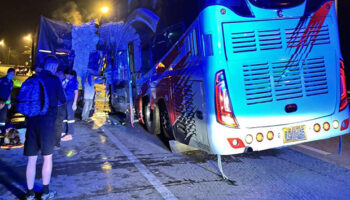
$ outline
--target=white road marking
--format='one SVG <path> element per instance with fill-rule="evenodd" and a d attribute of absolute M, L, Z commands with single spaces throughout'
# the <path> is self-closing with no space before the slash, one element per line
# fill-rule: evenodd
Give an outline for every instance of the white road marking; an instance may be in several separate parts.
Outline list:
<path fill-rule="evenodd" d="M 330 153 L 325 151 L 312 147 L 305 145 L 301 144 L 297 146 L 311 151 L 324 155 L 328 155 L 332 153 Z"/>
<path fill-rule="evenodd" d="M 144 165 L 143 165 L 141 161 L 128 150 L 126 146 L 111 133 L 108 129 L 103 126 L 101 126 L 104 132 L 107 136 L 123 153 L 123 154 L 127 156 L 128 158 L 142 174 L 154 187 L 162 196 L 165 200 L 177 200 L 177 197 L 162 184 L 148 168 Z"/>

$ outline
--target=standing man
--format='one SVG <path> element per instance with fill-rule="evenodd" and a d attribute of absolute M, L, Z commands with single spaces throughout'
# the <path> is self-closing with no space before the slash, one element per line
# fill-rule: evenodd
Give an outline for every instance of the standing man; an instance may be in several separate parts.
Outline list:
<path fill-rule="evenodd" d="M 85 79 L 84 84 L 84 105 L 82 113 L 82 120 L 87 121 L 88 121 L 89 116 L 91 108 L 92 108 L 94 96 L 95 94 L 95 90 L 94 81 L 90 74 L 91 73 L 88 73 Z"/>
<path fill-rule="evenodd" d="M 54 56 L 50 56 L 45 59 L 44 69 L 38 74 L 44 84 L 48 97 L 49 103 L 49 107 L 46 114 L 27 118 L 27 125 L 26 140 L 24 146 L 24 155 L 29 157 L 26 170 L 26 178 L 28 190 L 26 198 L 30 200 L 35 199 L 34 189 L 34 184 L 36 172 L 36 164 L 39 151 L 40 151 L 43 157 L 42 174 L 43 193 L 41 199 L 46 200 L 51 199 L 56 195 L 56 191 L 49 192 L 49 186 L 52 170 L 52 156 L 55 144 L 55 122 L 57 114 L 58 102 L 65 103 L 66 101 L 61 82 L 58 77 L 54 75 L 57 70 L 58 65 L 58 61 Z"/>
<path fill-rule="evenodd" d="M 95 94 L 95 83 L 100 84 L 98 83 L 102 83 L 103 79 L 99 77 L 97 78 L 95 80 L 89 72 L 86 77 L 83 85 L 84 93 L 84 105 L 82 115 L 82 120 L 84 121 L 88 121 L 90 113 L 90 111 L 94 103 L 93 101 Z"/>
<path fill-rule="evenodd" d="M 7 75 L 1 78 L 0 79 L 0 98 L 3 99 L 7 100 L 6 103 L 6 105 L 1 109 L 0 110 L 0 130 L 3 134 L 4 132 L 4 131 L 7 119 L 7 110 L 11 108 L 11 94 L 13 87 L 13 81 L 12 81 L 15 75 L 15 71 L 14 68 L 9 68 L 7 71 Z"/>

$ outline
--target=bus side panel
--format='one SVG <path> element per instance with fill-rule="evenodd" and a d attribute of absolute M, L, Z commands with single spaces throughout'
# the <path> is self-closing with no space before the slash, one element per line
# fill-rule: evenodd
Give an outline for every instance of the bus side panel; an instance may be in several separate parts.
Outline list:
<path fill-rule="evenodd" d="M 171 123 L 173 127 L 175 139 L 182 143 L 201 149 L 208 152 L 210 151 L 207 133 L 206 111 L 204 90 L 204 86 L 203 82 L 204 78 L 203 71 L 203 66 L 201 62 L 202 56 L 201 47 L 197 23 L 195 22 L 184 35 L 159 63 L 156 67 L 156 73 L 151 80 L 152 98 L 155 102 L 161 99 L 165 100 Z"/>

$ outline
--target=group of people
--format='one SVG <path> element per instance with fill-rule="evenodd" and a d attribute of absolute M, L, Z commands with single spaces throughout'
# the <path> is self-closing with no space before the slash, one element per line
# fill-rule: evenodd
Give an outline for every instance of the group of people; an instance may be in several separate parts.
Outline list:
<path fill-rule="evenodd" d="M 26 117 L 26 138 L 24 144 L 24 155 L 28 157 L 26 172 L 27 189 L 26 199 L 30 200 L 35 199 L 34 184 L 36 172 L 36 165 L 39 152 L 43 155 L 42 175 L 43 193 L 41 199 L 52 199 L 57 193 L 49 190 L 49 186 L 52 170 L 52 156 L 55 149 L 59 149 L 61 141 L 73 140 L 75 118 L 74 115 L 77 108 L 78 94 L 79 83 L 78 83 L 75 71 L 70 68 L 63 70 L 63 67 L 59 67 L 59 62 L 55 56 L 50 56 L 45 59 L 43 68 L 37 71 L 37 75 L 44 84 L 49 104 L 46 114 L 30 117 Z M 11 106 L 11 93 L 13 86 L 13 79 L 15 75 L 15 69 L 11 68 L 7 71 L 7 75 L 0 79 L 0 130 L 4 129 L 7 119 L 7 111 Z M 85 79 L 83 84 L 84 90 L 84 106 L 82 114 L 82 120 L 88 120 L 93 103 L 95 92 L 94 86 L 95 82 L 92 75 L 88 74 Z"/>

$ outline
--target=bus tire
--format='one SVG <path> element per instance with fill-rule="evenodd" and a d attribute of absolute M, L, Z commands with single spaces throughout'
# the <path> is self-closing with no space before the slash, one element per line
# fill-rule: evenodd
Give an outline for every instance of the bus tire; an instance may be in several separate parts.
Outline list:
<path fill-rule="evenodd" d="M 173 140 L 174 138 L 173 129 L 171 125 L 169 116 L 165 104 L 161 102 L 159 105 L 160 115 L 160 119 L 161 131 L 164 136 L 169 140 Z"/>
<path fill-rule="evenodd" d="M 160 126 L 159 113 L 159 109 L 157 105 L 155 104 L 154 103 L 154 108 L 152 111 L 150 103 L 148 102 L 146 106 L 145 113 L 145 122 L 147 130 L 151 133 L 156 135 L 160 134 Z"/>

